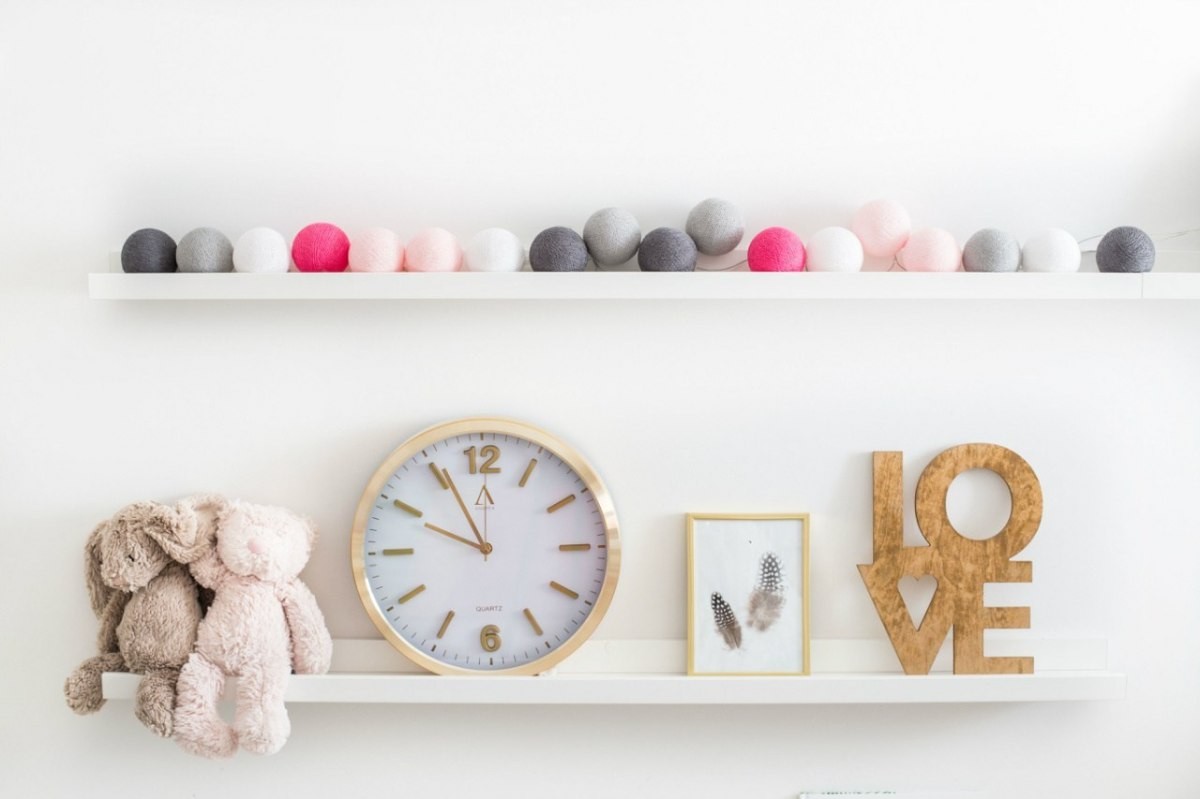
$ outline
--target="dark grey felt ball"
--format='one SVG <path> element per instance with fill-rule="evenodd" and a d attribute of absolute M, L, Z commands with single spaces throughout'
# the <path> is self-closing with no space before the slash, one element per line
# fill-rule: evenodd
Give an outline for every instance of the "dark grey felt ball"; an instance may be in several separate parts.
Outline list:
<path fill-rule="evenodd" d="M 687 218 L 685 228 L 688 235 L 693 239 L 699 252 L 711 256 L 723 255 L 732 251 L 742 240 L 744 233 L 744 218 L 739 208 L 732 203 L 718 198 L 709 198 L 696 205 L 690 212 Z"/>
<path fill-rule="evenodd" d="M 647 234 L 643 239 L 638 252 L 638 261 L 641 271 L 671 272 L 694 271 L 697 263 L 697 247 L 692 238 L 686 233 L 677 229 L 660 227 Z"/>
<path fill-rule="evenodd" d="M 583 271 L 587 267 L 588 252 L 582 237 L 572 229 L 560 226 L 545 229 L 534 238 L 529 250 L 529 262 L 533 271 L 557 272 L 566 272 Z"/>
<path fill-rule="evenodd" d="M 177 270 L 176 257 L 176 243 L 169 235 L 159 229 L 145 228 L 136 231 L 127 238 L 122 248 L 121 255 L 122 270 L 127 273 L 150 273 L 173 272 Z"/>
<path fill-rule="evenodd" d="M 1021 249 L 1018 240 L 1010 233 L 996 229 L 987 228 L 978 231 L 970 237 L 964 246 L 962 259 L 964 270 L 970 272 L 1014 272 L 1018 270 L 1021 260 Z"/>
<path fill-rule="evenodd" d="M 203 227 L 192 230 L 181 239 L 176 250 L 176 261 L 180 272 L 233 272 L 233 245 L 225 235 L 214 228 Z"/>
<path fill-rule="evenodd" d="M 640 226 L 632 213 L 622 208 L 611 207 L 599 210 L 590 216 L 584 226 L 583 239 L 592 258 L 598 266 L 615 266 L 629 261 L 635 255 L 641 240 Z"/>
<path fill-rule="evenodd" d="M 1130 226 L 1121 226 L 1109 231 L 1100 241 L 1096 253 L 1097 266 L 1101 272 L 1150 272 L 1154 265 L 1156 254 L 1155 246 L 1150 236 L 1140 229 Z"/>

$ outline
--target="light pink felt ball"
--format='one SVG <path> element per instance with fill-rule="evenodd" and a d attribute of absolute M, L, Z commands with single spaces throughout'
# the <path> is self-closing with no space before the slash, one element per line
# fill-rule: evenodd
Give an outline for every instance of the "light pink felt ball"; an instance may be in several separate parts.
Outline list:
<path fill-rule="evenodd" d="M 355 235 L 351 240 L 349 254 L 349 272 L 391 272 L 400 271 L 403 267 L 405 249 L 398 235 L 387 228 L 370 228 Z"/>
<path fill-rule="evenodd" d="M 805 271 L 807 254 L 803 243 L 798 235 L 784 227 L 770 227 L 759 232 L 750 242 L 747 253 L 748 266 L 751 271 L 766 272 L 793 271 Z"/>
<path fill-rule="evenodd" d="M 405 270 L 422 272 L 457 271 L 461 269 L 463 254 L 462 249 L 452 234 L 442 228 L 428 228 L 417 233 L 409 242 L 405 256 Z"/>
<path fill-rule="evenodd" d="M 958 270 L 961 263 L 961 251 L 952 234 L 945 230 L 937 228 L 924 228 L 913 232 L 905 245 L 897 255 L 897 260 L 905 270 L 917 272 L 949 272 Z"/>
<path fill-rule="evenodd" d="M 878 258 L 891 258 L 904 246 L 911 232 L 911 220 L 905 208 L 895 201 L 880 199 L 869 202 L 857 210 L 851 222 L 851 229 L 861 242 L 865 253 L 870 256 Z"/>
<path fill-rule="evenodd" d="M 315 223 L 307 226 L 297 233 L 292 244 L 292 259 L 299 271 L 306 272 L 339 272 L 347 269 L 350 244 L 347 235 L 337 226 L 326 223 Z"/>

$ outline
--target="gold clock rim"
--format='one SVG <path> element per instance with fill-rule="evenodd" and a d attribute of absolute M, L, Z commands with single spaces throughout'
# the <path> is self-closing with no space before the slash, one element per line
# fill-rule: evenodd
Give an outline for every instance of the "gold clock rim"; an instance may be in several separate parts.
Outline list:
<path fill-rule="evenodd" d="M 591 636 L 606 614 L 614 595 L 621 565 L 621 549 L 615 507 L 605 485 L 596 471 L 580 452 L 555 435 L 530 423 L 512 418 L 482 416 L 458 418 L 433 425 L 411 436 L 392 451 L 372 475 L 358 503 L 350 543 L 353 578 L 361 602 L 373 624 L 393 647 L 412 662 L 436 674 L 482 676 L 505 675 L 536 675 L 548 671 L 574 652 Z M 386 482 L 402 464 L 434 442 L 469 433 L 497 433 L 525 438 L 547 449 L 568 464 L 582 480 L 594 498 L 603 518 L 607 551 L 605 572 L 600 592 L 592 609 L 580 627 L 555 650 L 526 664 L 512 668 L 479 670 L 453 666 L 426 655 L 397 633 L 387 621 L 371 593 L 365 569 L 364 540 L 371 511 Z"/>

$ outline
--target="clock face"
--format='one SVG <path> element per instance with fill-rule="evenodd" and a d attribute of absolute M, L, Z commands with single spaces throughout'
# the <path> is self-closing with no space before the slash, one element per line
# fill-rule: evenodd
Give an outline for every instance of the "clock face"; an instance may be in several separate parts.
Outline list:
<path fill-rule="evenodd" d="M 615 512 L 599 477 L 579 455 L 552 436 L 522 422 L 491 419 L 466 419 L 433 427 L 400 446 L 375 473 L 360 502 L 352 539 L 352 560 L 358 592 L 370 617 L 392 645 L 417 663 L 437 673 L 494 672 L 533 674 L 550 668 L 586 640 L 605 612 L 615 591 L 620 555 Z"/>

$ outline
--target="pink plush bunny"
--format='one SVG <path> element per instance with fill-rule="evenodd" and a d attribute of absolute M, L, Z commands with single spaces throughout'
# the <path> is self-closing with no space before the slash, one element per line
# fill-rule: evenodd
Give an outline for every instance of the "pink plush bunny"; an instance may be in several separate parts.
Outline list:
<path fill-rule="evenodd" d="M 279 750 L 288 739 L 290 723 L 283 700 L 289 673 L 318 674 L 329 670 L 332 643 L 314 596 L 298 577 L 309 558 L 316 531 L 310 521 L 282 508 L 231 501 L 222 501 L 210 523 L 217 547 L 189 567 L 199 585 L 215 590 L 214 602 L 200 625 L 195 649 L 180 673 L 175 719 L 175 738 L 185 750 L 209 757 L 229 757 L 240 747 L 252 752 L 268 755 Z M 233 726 L 220 719 L 217 706 L 228 674 L 239 677 Z"/>

